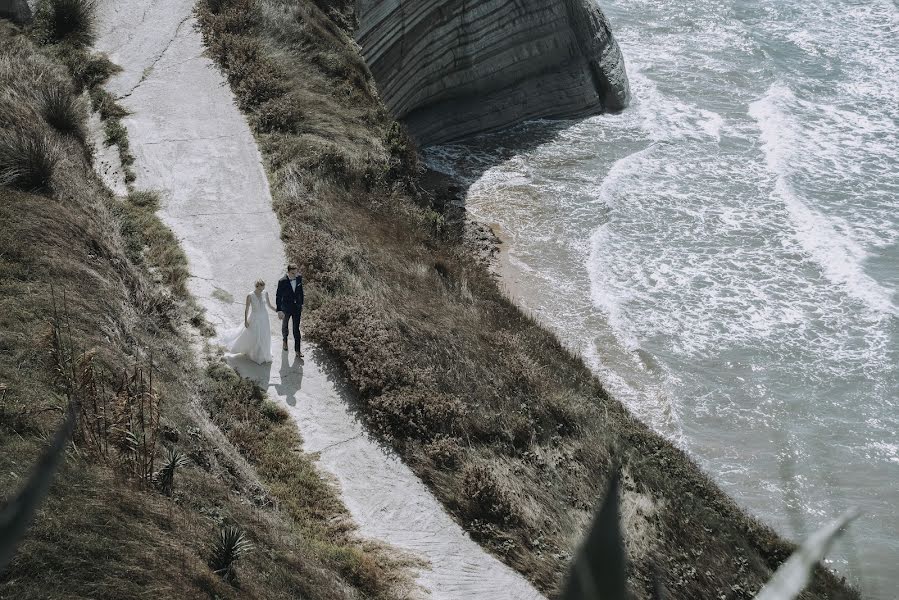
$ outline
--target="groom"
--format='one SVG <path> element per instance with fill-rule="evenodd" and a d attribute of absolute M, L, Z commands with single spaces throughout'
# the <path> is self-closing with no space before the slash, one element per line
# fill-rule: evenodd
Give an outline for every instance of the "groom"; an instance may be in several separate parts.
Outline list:
<path fill-rule="evenodd" d="M 295 265 L 288 265 L 286 276 L 279 280 L 276 295 L 276 307 L 277 313 L 282 322 L 283 351 L 288 351 L 288 339 L 289 323 L 292 319 L 292 329 L 295 342 L 295 350 L 298 357 L 302 357 L 301 346 L 300 322 L 304 296 L 302 279 Z"/>

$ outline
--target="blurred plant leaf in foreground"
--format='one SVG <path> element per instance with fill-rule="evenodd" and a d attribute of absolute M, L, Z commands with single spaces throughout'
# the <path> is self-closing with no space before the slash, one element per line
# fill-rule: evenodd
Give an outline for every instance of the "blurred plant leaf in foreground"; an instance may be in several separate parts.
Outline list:
<path fill-rule="evenodd" d="M 73 432 L 76 420 L 76 408 L 74 403 L 70 402 L 64 423 L 55 433 L 50 445 L 42 455 L 25 485 L 18 495 L 9 501 L 0 513 L 0 574 L 5 570 L 34 515 L 37 508 L 47 493 L 54 474 L 65 452 L 66 445 Z"/>
<path fill-rule="evenodd" d="M 822 560 L 836 539 L 843 531 L 846 525 L 857 517 L 859 513 L 857 509 L 851 509 L 837 519 L 821 528 L 810 536 L 806 540 L 775 573 L 771 579 L 756 595 L 755 600 L 791 600 L 798 596 L 808 583 L 810 576 L 818 562 Z"/>
<path fill-rule="evenodd" d="M 607 488 L 605 497 L 586 539 L 575 557 L 562 600 L 624 600 L 628 598 L 626 586 L 625 551 L 621 532 L 618 502 L 620 482 L 619 469 L 615 469 Z"/>

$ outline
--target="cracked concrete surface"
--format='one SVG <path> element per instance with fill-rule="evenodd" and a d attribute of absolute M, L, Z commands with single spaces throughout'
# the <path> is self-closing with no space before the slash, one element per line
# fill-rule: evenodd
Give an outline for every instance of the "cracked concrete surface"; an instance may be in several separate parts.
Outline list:
<path fill-rule="evenodd" d="M 124 121 L 135 157 L 136 188 L 160 190 L 162 197 L 161 218 L 176 233 L 189 259 L 191 291 L 207 310 L 208 319 L 219 329 L 240 323 L 244 296 L 259 276 L 266 280 L 271 294 L 286 262 L 278 222 L 272 210 L 269 188 L 254 139 L 222 75 L 204 55 L 189 0 L 101 0 L 98 48 L 124 69 L 106 85 L 131 113 Z M 274 363 L 260 366 L 238 357 L 232 363 L 239 372 L 260 382 L 274 401 L 285 405 L 300 428 L 306 451 L 319 453 L 319 467 L 331 473 L 340 485 L 342 497 L 363 536 L 379 540 L 421 557 L 431 565 L 418 573 L 417 582 L 433 599 L 542 599 L 527 581 L 484 551 L 447 515 L 440 504 L 398 457 L 371 438 L 354 415 L 338 377 L 332 375 L 314 349 L 304 362 L 275 350 Z"/>

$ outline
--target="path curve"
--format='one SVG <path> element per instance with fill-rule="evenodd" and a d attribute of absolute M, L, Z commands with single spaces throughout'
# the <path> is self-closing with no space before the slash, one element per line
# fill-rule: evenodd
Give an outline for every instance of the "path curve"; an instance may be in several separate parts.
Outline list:
<path fill-rule="evenodd" d="M 206 309 L 209 320 L 218 327 L 232 326 L 242 318 L 242 302 L 257 277 L 266 279 L 271 295 L 286 263 L 279 224 L 273 211 L 268 184 L 253 136 L 222 74 L 203 53 L 202 41 L 192 14 L 193 2 L 184 0 L 101 0 L 98 48 L 124 69 L 105 86 L 132 114 L 124 119 L 134 156 L 137 188 L 159 190 L 163 196 L 160 217 L 176 233 L 190 261 L 190 290 Z M 416 578 L 433 599 L 541 599 L 541 595 L 518 574 L 484 551 L 451 519 L 433 495 L 395 454 L 384 450 L 366 432 L 350 411 L 344 394 L 312 355 L 303 363 L 277 351 L 271 368 L 261 368 L 241 360 L 234 364 L 239 371 L 264 383 L 272 400 L 286 406 L 298 424 L 306 452 L 320 452 L 319 466 L 336 477 L 346 504 L 362 535 L 411 552 L 431 563 Z"/>

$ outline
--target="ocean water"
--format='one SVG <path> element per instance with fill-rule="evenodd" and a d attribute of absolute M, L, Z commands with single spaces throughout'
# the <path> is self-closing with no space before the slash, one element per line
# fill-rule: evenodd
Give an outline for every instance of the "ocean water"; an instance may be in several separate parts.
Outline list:
<path fill-rule="evenodd" d="M 865 598 L 895 598 L 899 575 L 899 149 L 899 10 L 893 0 L 758 0 L 606 0 L 602 3 L 626 58 L 634 99 L 626 112 L 567 123 L 532 122 L 507 132 L 427 150 L 430 165 L 468 180 L 467 207 L 477 217 L 504 233 L 518 298 L 583 357 L 630 410 L 687 451 L 745 508 L 791 539 L 799 539 L 852 505 L 864 512 L 830 556 L 829 564 L 862 587 Z"/>

